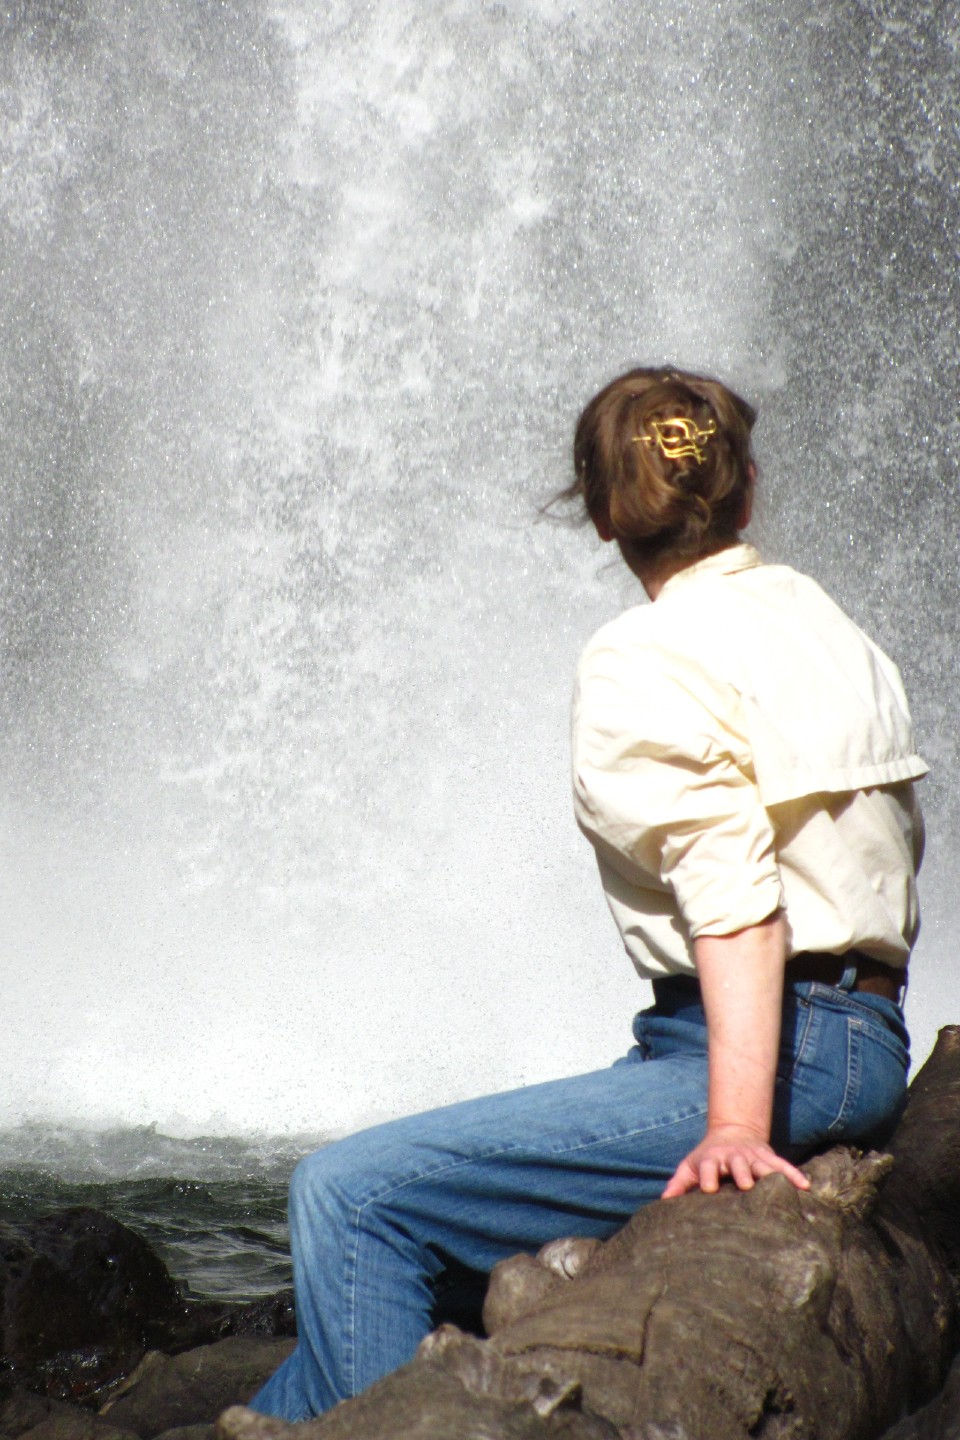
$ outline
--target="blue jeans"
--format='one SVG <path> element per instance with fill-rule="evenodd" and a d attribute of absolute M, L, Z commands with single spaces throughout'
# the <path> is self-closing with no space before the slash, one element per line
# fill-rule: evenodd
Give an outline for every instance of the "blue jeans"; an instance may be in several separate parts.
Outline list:
<path fill-rule="evenodd" d="M 704 1134 L 707 1082 L 706 1022 L 697 990 L 670 989 L 634 1020 L 635 1047 L 608 1069 L 461 1103 L 388 1123 L 343 1139 L 302 1160 L 292 1178 L 289 1211 L 299 1339 L 298 1347 L 250 1403 L 254 1409 L 295 1422 L 318 1414 L 410 1360 L 430 1325 L 434 1281 L 449 1260 L 486 1272 L 500 1259 L 566 1235 L 608 1237 L 641 1206 L 658 1198 L 673 1170 Z M 796 1160 L 837 1141 L 864 1142 L 895 1122 L 904 1101 L 909 1052 L 902 1011 L 889 1000 L 811 981 L 790 984 L 785 997 L 772 1140 L 779 1153 Z"/>

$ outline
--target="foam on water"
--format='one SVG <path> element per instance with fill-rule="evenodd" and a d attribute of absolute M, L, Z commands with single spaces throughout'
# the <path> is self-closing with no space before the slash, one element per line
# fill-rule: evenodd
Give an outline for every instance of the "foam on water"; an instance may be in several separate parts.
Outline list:
<path fill-rule="evenodd" d="M 175 1137 L 161 1133 L 155 1125 L 112 1129 L 87 1129 L 33 1122 L 0 1132 L 0 1174 L 33 1172 L 77 1184 L 96 1184 L 119 1180 L 170 1179 L 193 1182 L 259 1181 L 284 1184 L 298 1159 L 329 1141 L 325 1134 L 236 1137 L 213 1136 Z"/>

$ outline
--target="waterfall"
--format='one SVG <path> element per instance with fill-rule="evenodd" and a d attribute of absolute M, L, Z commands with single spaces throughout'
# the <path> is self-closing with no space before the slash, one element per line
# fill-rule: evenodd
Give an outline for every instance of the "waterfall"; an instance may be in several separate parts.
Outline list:
<path fill-rule="evenodd" d="M 648 999 L 623 954 L 568 802 L 568 698 L 578 651 L 598 624 L 642 597 L 588 533 L 540 522 L 537 507 L 566 482 L 574 417 L 595 388 L 629 364 L 667 360 L 720 375 L 759 406 L 760 514 L 751 534 L 764 552 L 814 574 L 901 665 L 927 762 L 925 918 L 908 1005 L 919 1059 L 960 1005 L 953 946 L 957 796 L 957 189 L 960 148 L 960 31 L 949 7 L 925 4 L 563 0 L 218 0 L 20 0 L 0 14 L 0 645 L 0 817 L 5 1045 L 0 1048 L 0 1126 L 30 1119 L 89 1126 L 156 1124 L 178 1134 L 348 1129 L 373 1118 L 607 1063 L 630 1044 L 629 1018 Z"/>

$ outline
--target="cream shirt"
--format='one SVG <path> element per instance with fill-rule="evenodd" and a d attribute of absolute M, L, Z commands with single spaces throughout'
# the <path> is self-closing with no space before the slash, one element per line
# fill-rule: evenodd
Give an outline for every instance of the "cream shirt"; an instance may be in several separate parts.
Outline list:
<path fill-rule="evenodd" d="M 898 670 L 812 580 L 785 566 L 764 564 L 752 546 L 740 544 L 688 566 L 665 583 L 655 603 L 633 607 L 596 633 L 579 662 L 573 712 L 573 776 L 576 819 L 596 849 L 605 895 L 634 965 L 644 977 L 693 972 L 692 939 L 733 933 L 782 909 L 788 926 L 788 952 L 860 950 L 891 965 L 905 966 L 919 925 L 915 877 L 922 851 L 924 829 L 912 782 L 928 770 L 915 751 L 909 713 Z"/>

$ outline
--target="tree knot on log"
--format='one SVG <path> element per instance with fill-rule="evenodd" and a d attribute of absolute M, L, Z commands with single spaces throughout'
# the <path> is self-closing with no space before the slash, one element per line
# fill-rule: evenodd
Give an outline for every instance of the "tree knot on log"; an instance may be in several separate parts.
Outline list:
<path fill-rule="evenodd" d="M 766 1435 L 783 1433 L 783 1419 L 792 1415 L 796 1409 L 794 1397 L 780 1385 L 774 1385 L 769 1388 L 764 1396 L 760 1413 L 755 1422 L 749 1426 L 747 1433 L 754 1440 L 762 1440 Z"/>
<path fill-rule="evenodd" d="M 892 1155 L 872 1152 L 866 1155 L 851 1147 L 838 1147 L 825 1154 L 814 1157 L 803 1167 L 812 1185 L 808 1194 L 859 1220 L 865 1219 L 877 1203 L 880 1185 L 893 1167 L 894 1161 Z"/>
<path fill-rule="evenodd" d="M 581 1409 L 582 1387 L 579 1379 L 572 1375 L 544 1373 L 542 1367 L 526 1368 L 514 1358 L 507 1357 L 490 1346 L 448 1324 L 427 1336 L 418 1348 L 417 1360 L 439 1365 L 448 1373 L 454 1375 L 469 1394 L 529 1404 L 540 1417 L 548 1418 L 561 1409 Z"/>

